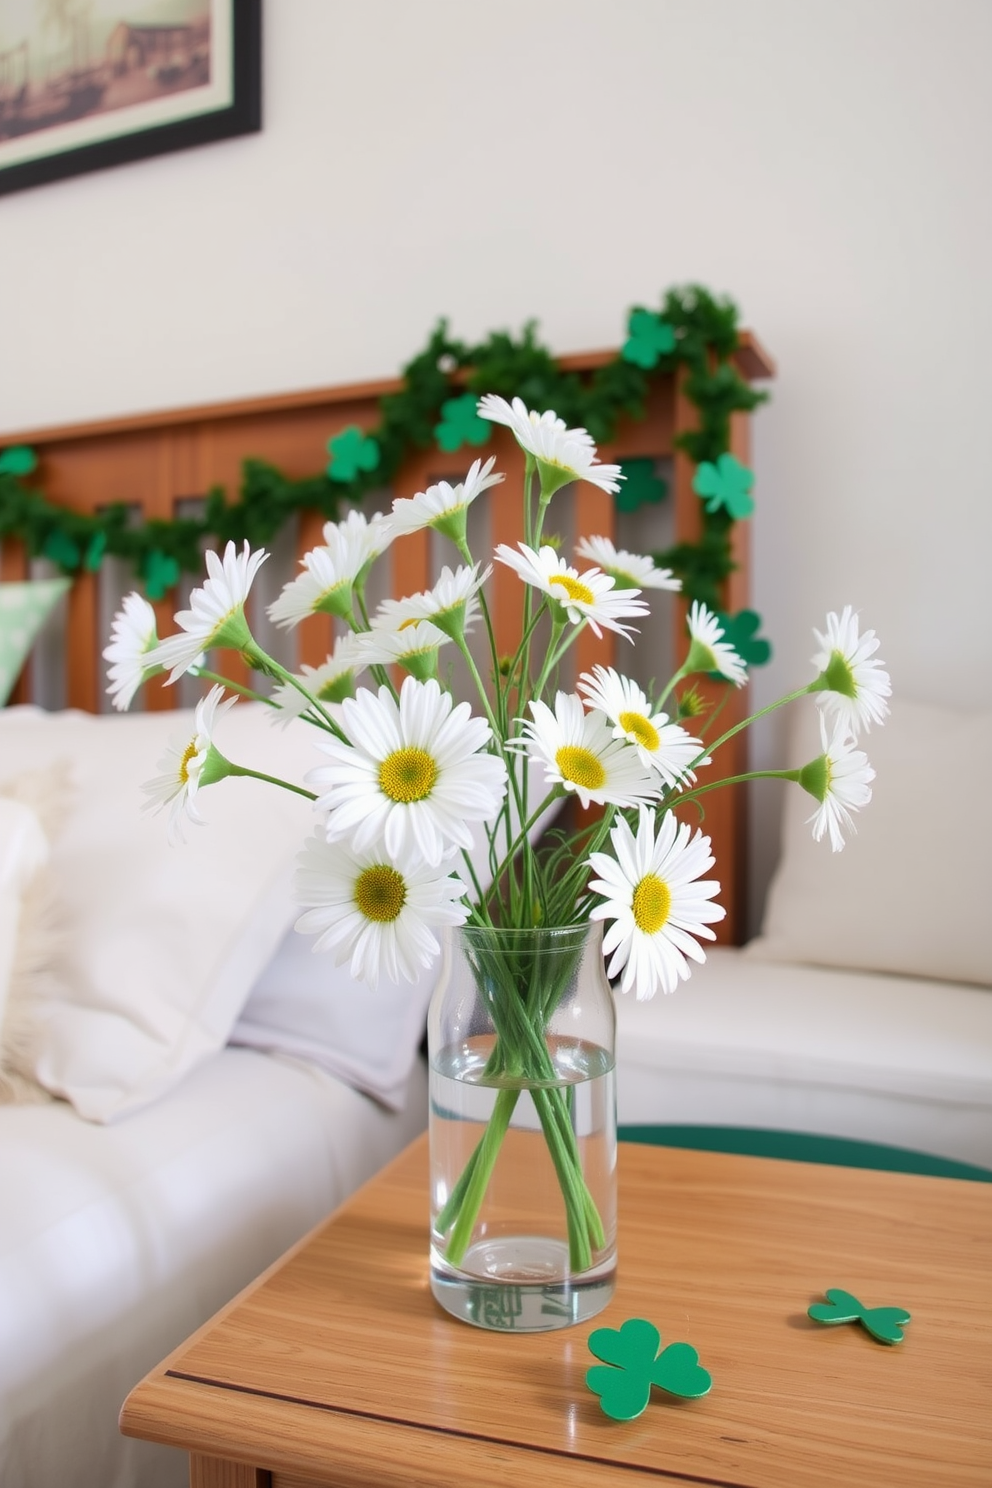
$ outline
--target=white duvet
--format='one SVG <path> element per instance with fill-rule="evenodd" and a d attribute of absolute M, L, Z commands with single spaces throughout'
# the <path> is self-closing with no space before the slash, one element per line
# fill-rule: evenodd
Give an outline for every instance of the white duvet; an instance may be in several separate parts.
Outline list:
<path fill-rule="evenodd" d="M 0 1483 L 5 1488 L 161 1488 L 188 1483 L 187 1458 L 175 1450 L 123 1438 L 116 1428 L 120 1406 L 131 1387 L 165 1355 L 424 1128 L 427 1115 L 426 1076 L 418 1060 L 405 1112 L 393 1114 L 311 1065 L 230 1047 L 195 1070 L 172 1094 L 113 1126 L 87 1124 L 64 1103 L 0 1107 Z"/>

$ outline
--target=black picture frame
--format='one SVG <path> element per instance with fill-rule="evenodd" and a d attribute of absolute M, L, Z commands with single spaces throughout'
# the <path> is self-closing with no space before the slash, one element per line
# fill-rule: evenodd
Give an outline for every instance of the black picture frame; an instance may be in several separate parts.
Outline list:
<path fill-rule="evenodd" d="M 254 132 L 262 128 L 261 58 L 262 54 L 262 0 L 233 0 L 230 13 L 233 97 L 229 106 L 212 109 L 178 120 L 149 127 L 141 127 L 92 143 L 0 167 L 0 195 L 93 171 Z"/>

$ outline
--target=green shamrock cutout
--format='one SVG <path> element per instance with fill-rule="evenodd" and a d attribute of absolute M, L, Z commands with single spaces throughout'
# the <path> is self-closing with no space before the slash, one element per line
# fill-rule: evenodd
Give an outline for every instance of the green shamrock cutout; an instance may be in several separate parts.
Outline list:
<path fill-rule="evenodd" d="M 446 400 L 441 407 L 441 422 L 435 426 L 434 432 L 438 447 L 447 452 L 455 452 L 465 443 L 475 446 L 485 445 L 491 434 L 491 424 L 477 415 L 477 398 L 473 393 Z"/>
<path fill-rule="evenodd" d="M 628 322 L 628 338 L 622 348 L 621 355 L 623 359 L 647 370 L 654 368 L 662 356 L 667 355 L 674 351 L 676 342 L 673 327 L 652 312 L 638 308 L 631 312 Z"/>
<path fill-rule="evenodd" d="M 178 579 L 180 571 L 179 565 L 174 558 L 156 549 L 149 552 L 143 566 L 143 577 L 148 598 L 154 600 L 162 599 L 168 590 L 174 586 Z"/>
<path fill-rule="evenodd" d="M 342 483 L 350 483 L 360 471 L 368 472 L 377 468 L 380 458 L 379 446 L 375 439 L 365 435 L 358 426 L 349 426 L 328 441 L 327 447 L 332 457 L 327 467 L 327 473 L 330 479 Z"/>
<path fill-rule="evenodd" d="M 667 494 L 667 483 L 655 473 L 655 460 L 648 458 L 622 460 L 621 467 L 624 480 L 615 498 L 616 509 L 621 512 L 633 512 L 643 505 L 658 504 Z"/>
<path fill-rule="evenodd" d="M 712 513 L 723 507 L 732 518 L 739 520 L 748 517 L 754 509 L 754 503 L 749 493 L 754 482 L 753 472 L 736 459 L 731 453 L 722 453 L 716 463 L 706 461 L 700 462 L 693 481 L 693 489 L 704 501 L 707 511 Z"/>
<path fill-rule="evenodd" d="M 717 611 L 717 618 L 724 631 L 723 639 L 749 667 L 767 664 L 772 654 L 771 643 L 757 635 L 762 623 L 761 617 L 756 611 L 745 609 L 732 616 Z"/>
<path fill-rule="evenodd" d="M 32 450 L 26 446 L 12 446 L 0 452 L 0 475 L 6 474 L 17 476 L 23 476 L 31 474 L 37 467 L 37 458 Z"/>
<path fill-rule="evenodd" d="M 80 551 L 75 541 L 64 531 L 56 529 L 49 533 L 42 546 L 42 555 L 66 570 L 75 570 L 80 564 Z"/>
<path fill-rule="evenodd" d="M 824 1304 L 813 1304 L 808 1309 L 808 1316 L 815 1321 L 829 1325 L 859 1321 L 869 1333 L 879 1341 L 888 1344 L 895 1344 L 903 1341 L 902 1327 L 911 1320 L 910 1312 L 898 1307 L 888 1307 L 866 1308 L 851 1294 L 841 1289 L 832 1288 L 825 1291 L 828 1302 Z"/>
<path fill-rule="evenodd" d="M 652 1384 L 682 1398 L 697 1398 L 706 1394 L 712 1386 L 711 1375 L 699 1364 L 697 1350 L 687 1343 L 672 1343 L 658 1354 L 661 1337 L 657 1328 L 646 1319 L 627 1319 L 618 1330 L 603 1328 L 594 1330 L 588 1340 L 589 1349 L 603 1363 L 589 1368 L 585 1377 L 588 1387 L 599 1396 L 602 1410 L 614 1420 L 631 1420 L 640 1415 L 648 1405 Z"/>
<path fill-rule="evenodd" d="M 107 535 L 104 531 L 98 530 L 94 534 L 89 543 L 83 557 L 83 566 L 88 571 L 96 571 L 100 566 L 107 547 Z"/>

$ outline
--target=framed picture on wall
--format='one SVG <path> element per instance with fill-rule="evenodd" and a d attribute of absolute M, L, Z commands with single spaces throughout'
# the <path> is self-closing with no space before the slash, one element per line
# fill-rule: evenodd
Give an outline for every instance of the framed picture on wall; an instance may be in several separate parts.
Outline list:
<path fill-rule="evenodd" d="M 85 172 L 254 131 L 261 128 L 261 0 L 0 0 L 0 194 Z"/>

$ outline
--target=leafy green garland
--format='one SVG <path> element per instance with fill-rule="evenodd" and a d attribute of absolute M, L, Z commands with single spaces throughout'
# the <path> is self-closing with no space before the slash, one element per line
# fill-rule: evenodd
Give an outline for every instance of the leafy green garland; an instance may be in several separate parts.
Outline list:
<path fill-rule="evenodd" d="M 24 481 L 38 468 L 34 452 L 22 446 L 0 451 L 0 535 L 22 539 L 30 556 L 45 556 L 67 573 L 97 569 L 106 554 L 131 562 L 151 598 L 161 598 L 184 572 L 200 572 L 203 540 L 219 544 L 247 539 L 253 547 L 268 545 L 296 510 L 315 509 L 328 519 L 338 520 L 343 505 L 389 483 L 412 449 L 483 446 L 492 428 L 475 414 L 476 399 L 484 392 L 521 397 L 530 408 L 553 408 L 567 424 L 584 426 L 599 445 L 611 441 L 620 416 L 641 420 L 652 378 L 686 367 L 685 393 L 699 412 L 699 427 L 676 440 L 697 466 L 694 487 L 704 504 L 700 542 L 681 543 L 654 558 L 680 575 L 686 595 L 718 610 L 720 585 L 734 568 L 729 538 L 734 521 L 750 516 L 752 474 L 729 453 L 731 413 L 752 410 L 768 396 L 751 388 L 730 360 L 738 345 L 738 310 L 728 298 L 718 299 L 697 285 L 669 290 L 658 313 L 638 306 L 629 313 L 627 338 L 617 357 L 587 377 L 561 370 L 550 351 L 537 341 L 535 322 L 527 323 L 519 340 L 499 331 L 477 346 L 451 339 L 446 320 L 439 321 L 424 349 L 403 369 L 403 388 L 380 399 L 380 423 L 372 429 L 347 428 L 329 440 L 330 463 L 324 473 L 293 482 L 263 460 L 245 459 L 239 501 L 228 503 L 220 486 L 210 490 L 202 517 L 132 524 L 129 506 L 118 502 L 91 516 L 54 505 Z M 625 482 L 617 501 L 621 511 L 661 499 L 666 492 L 649 459 L 624 461 Z M 749 611 L 726 618 L 746 659 L 755 664 L 768 659 L 768 642 L 756 639 L 757 616 Z M 454 375 L 466 390 L 453 396 Z"/>

